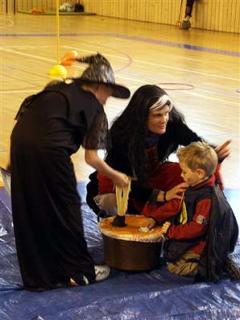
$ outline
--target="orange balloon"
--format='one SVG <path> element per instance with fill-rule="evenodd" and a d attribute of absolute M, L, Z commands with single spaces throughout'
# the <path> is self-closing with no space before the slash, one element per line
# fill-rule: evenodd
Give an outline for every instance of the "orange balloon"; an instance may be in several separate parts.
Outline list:
<path fill-rule="evenodd" d="M 73 50 L 72 51 L 68 51 L 66 52 L 61 60 L 61 64 L 64 66 L 71 66 L 74 62 L 76 59 L 78 55 L 77 51 Z"/>

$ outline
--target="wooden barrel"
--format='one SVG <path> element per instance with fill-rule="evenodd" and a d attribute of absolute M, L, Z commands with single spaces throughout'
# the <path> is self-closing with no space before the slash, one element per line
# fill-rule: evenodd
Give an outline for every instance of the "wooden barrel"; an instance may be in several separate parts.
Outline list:
<path fill-rule="evenodd" d="M 102 219 L 99 225 L 101 231 L 103 235 L 104 245 L 104 251 L 105 261 L 109 266 L 117 269 L 133 271 L 142 271 L 154 269 L 158 266 L 160 254 L 162 229 L 159 225 L 149 230 L 147 227 L 150 223 L 151 219 L 145 217 L 140 215 L 126 215 L 125 221 L 127 226 L 123 227 L 118 227 L 112 226 L 113 217 Z"/>

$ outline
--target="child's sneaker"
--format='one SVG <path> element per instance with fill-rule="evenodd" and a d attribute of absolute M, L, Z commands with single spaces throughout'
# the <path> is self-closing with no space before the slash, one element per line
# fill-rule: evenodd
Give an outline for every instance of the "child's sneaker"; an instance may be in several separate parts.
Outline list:
<path fill-rule="evenodd" d="M 102 281 L 108 278 L 110 273 L 110 268 L 106 265 L 95 265 L 95 277 L 96 275 L 95 281 L 97 282 Z"/>
<path fill-rule="evenodd" d="M 226 263 L 225 266 L 227 273 L 228 271 L 229 276 L 231 279 L 232 280 L 240 280 L 240 266 L 229 257 L 226 259 Z"/>

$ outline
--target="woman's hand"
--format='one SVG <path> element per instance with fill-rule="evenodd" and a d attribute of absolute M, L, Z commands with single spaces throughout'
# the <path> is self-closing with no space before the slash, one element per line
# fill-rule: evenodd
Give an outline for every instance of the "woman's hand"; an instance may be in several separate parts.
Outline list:
<path fill-rule="evenodd" d="M 125 174 L 115 170 L 114 177 L 113 175 L 112 180 L 114 184 L 115 185 L 121 188 L 127 187 L 130 182 L 130 178 Z"/>
<path fill-rule="evenodd" d="M 216 147 L 215 150 L 218 156 L 219 162 L 220 163 L 226 158 L 230 155 L 231 151 L 230 150 L 230 145 L 232 141 L 230 140 L 228 140 L 221 145 Z"/>
<path fill-rule="evenodd" d="M 177 185 L 176 186 L 169 190 L 165 193 L 165 197 L 166 201 L 169 201 L 173 199 L 182 199 L 183 194 L 188 187 L 189 185 L 186 183 L 184 182 Z"/>

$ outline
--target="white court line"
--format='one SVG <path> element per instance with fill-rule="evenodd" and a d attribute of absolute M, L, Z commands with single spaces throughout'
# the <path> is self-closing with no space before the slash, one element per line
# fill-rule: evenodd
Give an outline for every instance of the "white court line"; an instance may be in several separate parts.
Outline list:
<path fill-rule="evenodd" d="M 190 70 L 172 67 L 161 64 L 156 63 L 152 63 L 140 60 L 135 60 L 135 61 L 155 66 L 163 66 L 163 67 L 172 69 L 176 70 L 180 70 L 184 71 L 191 72 L 203 75 L 214 76 L 221 78 L 233 80 L 239 80 L 232 78 L 228 78 L 224 76 L 212 75 L 214 74 L 201 73 Z M 0 47 L 0 50 L 11 53 L 29 57 L 35 59 L 48 62 L 53 62 L 56 60 L 42 57 L 32 54 L 25 53 L 10 49 L 8 49 Z M 229 102 L 228 100 L 211 97 L 208 95 L 203 95 L 196 93 L 191 92 L 186 90 L 185 94 L 194 95 L 192 96 L 197 96 L 210 100 L 217 101 L 239 105 L 239 103 L 235 102 Z M 136 82 L 143 84 L 146 83 L 146 79 L 145 81 L 134 78 L 123 76 L 117 75 L 117 78 L 128 80 Z M 115 55 L 107 55 L 110 56 L 115 57 L 119 57 L 123 58 L 123 57 Z M 92 51 L 81 49 L 81 51 L 90 52 Z M 75 47 L 67 47 L 72 49 Z M 75 50 L 80 50 L 76 48 L 75 48 Z M 14 91 L 10 91 L 11 93 Z M 23 92 L 25 91 L 21 91 L 19 92 Z M 8 91 L 4 91 L 7 92 L 8 94 Z M 66 47 L 68 46 L 63 46 Z"/>
<path fill-rule="evenodd" d="M 192 73 L 201 75 L 206 76 L 214 77 L 218 78 L 231 80 L 240 82 L 239 81 L 239 78 L 234 78 L 221 75 L 208 73 L 191 70 L 182 68 L 174 67 L 164 64 L 155 63 L 146 61 L 147 60 L 141 60 L 135 59 L 134 58 L 133 63 L 137 62 L 141 64 L 151 65 L 154 66 L 158 66 L 173 70 L 175 70 Z M 92 52 L 92 51 L 76 48 L 77 47 L 64 46 L 64 47 L 72 49 L 79 51 Z M 123 56 L 121 56 L 110 54 L 106 54 L 107 56 L 120 58 L 124 60 Z"/>
<path fill-rule="evenodd" d="M 39 89 L 37 88 L 29 89 L 25 89 L 11 90 L 7 90 L 1 91 L 0 89 L 0 94 L 10 94 L 19 93 L 23 93 L 27 92 L 25 93 L 31 92 L 29 93 L 36 92 L 41 89 L 43 89 L 39 87 Z"/>
<path fill-rule="evenodd" d="M 198 93 L 188 90 L 189 91 L 185 91 L 184 94 L 188 94 L 193 96 L 200 97 L 204 99 L 211 100 L 215 101 L 222 102 L 232 105 L 234 104 L 235 105 L 239 106 L 239 102 L 230 101 L 225 99 L 223 99 L 212 97 L 211 96 Z"/>
<path fill-rule="evenodd" d="M 184 93 L 184 95 L 189 95 L 201 97 L 208 100 L 216 101 L 230 104 L 234 104 L 238 106 L 239 106 L 239 102 L 230 101 L 225 99 L 223 99 L 212 97 L 209 95 L 200 94 L 192 91 L 193 90 L 185 90 Z M 138 79 L 134 79 L 123 76 L 123 77 L 119 75 L 118 74 L 116 78 L 120 78 L 121 79 L 134 81 L 142 84 L 146 84 L 146 80 L 144 81 Z"/>
<path fill-rule="evenodd" d="M 144 63 L 148 65 L 157 66 L 161 66 L 161 67 L 173 70 L 176 70 L 185 72 L 197 74 L 205 76 L 215 77 L 218 78 L 231 80 L 235 81 L 239 81 L 239 78 L 234 78 L 221 75 L 214 74 L 202 72 L 186 69 L 183 68 L 173 67 L 166 65 L 157 63 L 153 63 L 140 60 L 134 60 L 134 62 L 140 62 L 142 64 Z"/>
<path fill-rule="evenodd" d="M 52 46 L 48 45 L 5 45 L 7 46 L 3 45 L 5 46 L 0 46 L 0 48 L 5 49 L 5 48 L 8 49 L 12 49 L 10 48 L 17 49 L 23 49 L 21 48 L 28 49 L 44 48 L 49 48 L 54 47 L 55 49 L 56 45 L 50 45 Z"/>
<path fill-rule="evenodd" d="M 8 52 L 13 54 L 17 54 L 21 56 L 29 57 L 35 59 L 48 62 L 52 62 L 56 61 L 55 59 L 51 59 L 35 55 L 22 52 L 21 52 L 14 50 L 1 47 L 0 48 L 1 51 Z"/>
<path fill-rule="evenodd" d="M 185 92 L 184 90 L 184 95 L 188 94 L 189 95 L 203 98 L 204 99 L 221 102 L 222 103 L 230 104 L 231 105 L 235 105 L 239 106 L 239 104 L 238 102 L 230 101 L 223 99 L 216 98 L 214 97 L 210 97 L 209 95 L 205 95 L 201 94 L 186 90 Z M 26 93 L 30 92 L 31 93 L 38 90 L 37 88 L 33 88 L 35 89 L 26 89 L 10 90 L 0 91 L 0 94 L 6 94 L 23 93 L 27 92 Z M 39 91 L 41 89 L 39 86 Z M 141 82 L 144 83 L 146 82 Z"/>
<path fill-rule="evenodd" d="M 173 67 L 166 65 L 157 63 L 153 63 L 142 60 L 137 59 L 132 62 L 138 62 L 142 64 L 150 65 L 154 66 L 158 66 L 169 69 L 198 74 L 200 75 L 214 77 L 218 78 L 231 80 L 240 82 L 238 78 L 234 78 L 208 73 L 201 72 L 182 68 Z M 49 62 L 53 62 L 56 60 L 42 57 L 35 55 L 17 51 L 15 50 L 0 47 L 0 50 L 20 55 L 25 56 L 44 61 Z M 132 78 L 127 77 L 123 79 L 144 83 L 143 81 Z M 107 54 L 107 55 L 112 57 L 123 58 L 122 56 Z M 93 52 L 92 51 L 86 50 L 81 49 L 81 51 L 89 52 Z M 70 48 L 74 49 L 74 47 L 67 47 Z M 75 50 L 80 50 L 76 48 L 75 48 Z M 63 46 L 66 47 L 68 46 Z"/>

